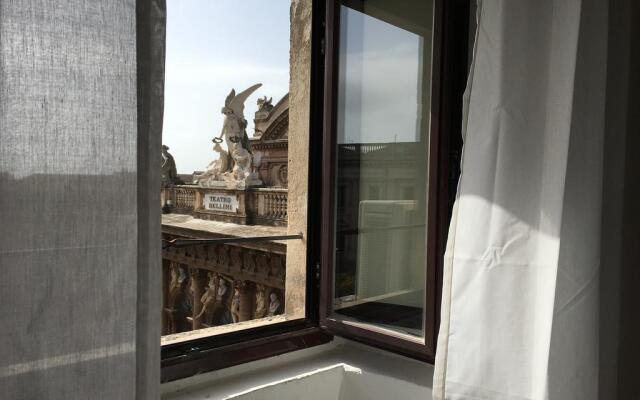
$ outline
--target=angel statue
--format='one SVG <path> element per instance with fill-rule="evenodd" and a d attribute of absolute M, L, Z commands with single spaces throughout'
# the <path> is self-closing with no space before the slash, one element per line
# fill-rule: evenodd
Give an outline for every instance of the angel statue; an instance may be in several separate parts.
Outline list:
<path fill-rule="evenodd" d="M 221 111 L 224 116 L 224 120 L 221 134 L 218 138 L 214 138 L 214 142 L 221 143 L 223 137 L 232 160 L 231 173 L 224 178 L 229 181 L 243 182 L 250 185 L 257 185 L 261 184 L 256 173 L 251 170 L 253 158 L 248 136 L 246 132 L 247 122 L 244 116 L 244 104 L 247 98 L 263 84 L 258 83 L 237 94 L 233 88 L 225 101 L 225 105 Z"/>

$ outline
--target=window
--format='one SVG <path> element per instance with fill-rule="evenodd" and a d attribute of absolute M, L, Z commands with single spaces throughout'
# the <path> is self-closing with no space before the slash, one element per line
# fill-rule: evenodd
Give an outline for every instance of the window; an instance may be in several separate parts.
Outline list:
<path fill-rule="evenodd" d="M 335 334 L 422 359 L 433 359 L 439 307 L 440 272 L 460 144 L 453 132 L 460 132 L 462 90 L 465 78 L 468 11 L 464 1 L 414 0 L 398 3 L 379 1 L 324 1 L 318 0 L 238 3 L 234 1 L 185 3 L 175 0 L 168 2 L 168 29 L 165 142 L 171 149 L 163 149 L 163 267 L 164 277 L 162 370 L 163 382 L 326 342 Z M 287 45 L 285 83 L 268 87 L 274 68 L 260 64 Z M 230 61 L 228 47 L 257 56 L 209 75 L 212 60 Z M 234 29 L 255 29 L 238 50 L 226 25 L 213 23 L 231 13 Z M 186 36 L 173 43 L 172 27 L 182 18 Z M 184 54 L 190 49 L 197 59 L 172 60 L 172 50 Z M 185 66 L 180 85 L 172 86 L 172 72 Z M 225 86 L 224 96 L 211 96 L 213 83 Z M 270 72 L 264 78 L 244 78 L 258 69 Z M 228 103 L 235 97 L 243 98 L 244 110 Z M 261 23 L 268 13 L 277 13 L 269 26 Z M 210 40 L 217 48 L 197 49 L 202 42 L 211 48 Z M 286 25 L 286 35 L 272 36 Z"/>
<path fill-rule="evenodd" d="M 321 119 L 312 124 L 312 109 L 318 108 L 312 97 L 318 89 L 311 84 L 323 80 L 311 77 L 323 71 L 312 66 L 320 54 L 319 42 L 304 40 L 312 35 L 312 0 L 290 1 L 228 0 L 216 2 L 171 0 L 167 5 L 167 50 L 161 186 L 163 257 L 162 351 L 163 381 L 170 380 L 328 341 L 330 336 L 320 331 L 317 321 L 317 297 L 314 279 L 318 256 L 316 235 L 308 224 L 318 197 L 309 150 L 314 144 L 311 137 L 321 138 L 321 132 L 311 135 L 312 126 L 321 127 Z"/>
<path fill-rule="evenodd" d="M 438 322 L 440 275 L 452 190 L 448 181 L 457 179 L 455 169 L 449 169 L 460 141 L 452 139 L 452 132 L 459 132 L 460 106 L 449 103 L 454 99 L 461 104 L 461 77 L 466 68 L 465 47 L 445 47 L 454 42 L 464 43 L 464 34 L 455 33 L 453 26 L 456 17 L 464 21 L 468 12 L 459 1 L 456 6 L 435 0 L 396 2 L 343 0 L 335 3 L 328 13 L 329 37 L 325 110 L 323 240 L 323 269 L 321 325 L 331 333 L 362 341 L 425 360 L 433 359 Z"/>

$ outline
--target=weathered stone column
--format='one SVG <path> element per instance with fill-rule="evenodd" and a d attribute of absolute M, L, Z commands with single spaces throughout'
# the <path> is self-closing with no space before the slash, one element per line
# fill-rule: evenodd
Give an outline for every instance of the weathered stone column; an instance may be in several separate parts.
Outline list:
<path fill-rule="evenodd" d="M 207 285 L 207 271 L 192 267 L 190 268 L 191 280 L 191 290 L 193 298 L 192 321 L 192 330 L 201 329 L 201 318 L 196 318 L 200 313 L 202 309 L 202 304 L 201 299 L 203 295 L 205 286 Z"/>
<path fill-rule="evenodd" d="M 309 164 L 308 160 L 310 136 L 309 132 L 311 88 L 311 41 L 312 1 L 293 0 L 291 4 L 290 63 L 289 129 L 288 154 L 288 234 L 307 233 L 309 173 Z M 291 318 L 300 318 L 305 316 L 306 278 L 307 268 L 307 237 L 301 240 L 291 240 L 287 242 L 286 267 L 286 280 L 283 300 L 287 316 Z"/>
<path fill-rule="evenodd" d="M 255 304 L 255 283 L 248 281 L 244 281 L 240 288 L 240 302 L 239 321 L 246 321 L 252 319 L 253 312 Z"/>
<path fill-rule="evenodd" d="M 194 212 L 203 208 L 203 195 L 202 191 L 198 188 L 195 192 L 195 198 L 193 206 Z"/>
<path fill-rule="evenodd" d="M 256 284 L 255 287 L 255 296 L 254 294 L 255 305 L 254 305 L 252 318 L 256 319 L 265 317 L 267 312 L 268 302 L 266 292 L 266 287 L 261 284 Z"/>
<path fill-rule="evenodd" d="M 167 334 L 171 334 L 179 332 L 179 317 L 177 308 L 181 295 L 181 285 L 179 277 L 180 276 L 178 263 L 171 261 L 168 266 L 169 280 L 170 280 L 166 298 L 164 311 L 165 311 L 167 322 Z"/>

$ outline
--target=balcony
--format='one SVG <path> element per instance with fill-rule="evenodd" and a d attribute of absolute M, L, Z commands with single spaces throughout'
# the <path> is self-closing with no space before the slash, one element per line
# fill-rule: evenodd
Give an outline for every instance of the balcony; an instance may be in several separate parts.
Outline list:
<path fill-rule="evenodd" d="M 251 327 L 283 319 L 285 287 L 287 243 L 283 240 L 267 240 L 232 243 L 202 244 L 178 248 L 167 246 L 163 249 L 163 344 L 167 344 L 242 328 L 251 320 Z M 161 197 L 164 213 L 162 219 L 162 235 L 165 243 L 174 239 L 204 239 L 274 237 L 287 235 L 287 189 L 277 188 L 254 188 L 243 190 L 220 188 L 205 188 L 194 185 L 176 185 L 162 188 Z"/>
<path fill-rule="evenodd" d="M 199 219 L 226 222 L 244 225 L 261 225 L 287 227 L 288 188 L 251 188 L 243 190 L 220 188 L 206 188 L 193 185 L 177 185 L 161 189 L 161 202 L 166 212 L 189 215 Z"/>

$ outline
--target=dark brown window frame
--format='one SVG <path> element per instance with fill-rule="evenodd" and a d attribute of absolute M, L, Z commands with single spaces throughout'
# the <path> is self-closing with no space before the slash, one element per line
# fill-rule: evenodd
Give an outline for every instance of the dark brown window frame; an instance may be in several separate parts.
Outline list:
<path fill-rule="evenodd" d="M 469 20 L 469 0 L 436 0 L 434 12 L 431 111 L 428 176 L 429 186 L 427 213 L 428 219 L 426 247 L 427 251 L 424 319 L 424 344 L 393 335 L 343 322 L 331 317 L 333 297 L 334 228 L 335 192 L 336 105 L 340 20 L 340 5 L 344 4 L 357 10 L 362 10 L 363 0 L 329 0 L 326 9 L 326 39 L 323 150 L 323 199 L 322 203 L 320 325 L 327 332 L 429 362 L 434 361 L 439 324 L 443 261 L 448 228 L 459 170 L 458 165 L 461 146 L 462 96 L 467 73 L 467 51 Z"/>
<path fill-rule="evenodd" d="M 335 113 L 333 102 L 337 35 L 336 13 L 338 0 L 312 0 L 311 99 L 308 205 L 307 260 L 306 318 L 162 346 L 161 353 L 161 382 L 167 382 L 326 343 L 336 334 L 432 363 L 434 357 L 440 306 L 442 261 L 452 202 L 457 180 L 460 139 L 450 132 L 460 132 L 462 94 L 466 80 L 469 0 L 436 0 L 434 44 L 439 44 L 435 52 L 432 91 L 437 94 L 432 105 L 432 132 L 430 162 L 437 160 L 436 165 L 430 167 L 430 182 L 437 182 L 438 195 L 429 194 L 429 221 L 437 221 L 428 227 L 428 249 L 437 249 L 429 252 L 427 282 L 427 308 L 429 317 L 424 345 L 333 322 L 327 319 L 331 285 L 330 240 L 333 201 L 328 172 L 333 174 L 332 119 Z"/>

